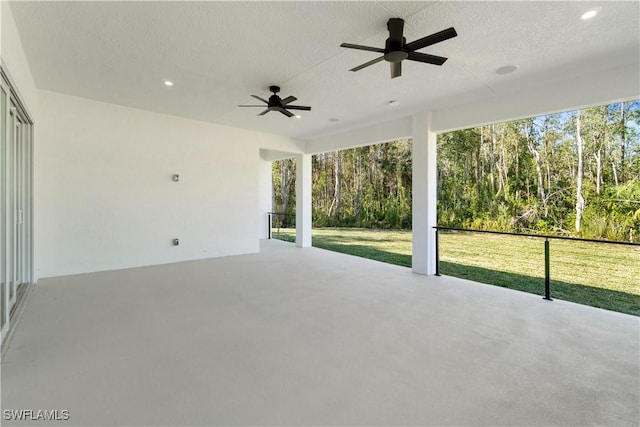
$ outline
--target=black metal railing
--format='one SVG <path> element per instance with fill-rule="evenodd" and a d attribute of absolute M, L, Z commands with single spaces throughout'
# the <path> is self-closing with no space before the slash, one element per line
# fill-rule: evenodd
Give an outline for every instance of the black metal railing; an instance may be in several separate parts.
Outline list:
<path fill-rule="evenodd" d="M 276 238 L 280 239 L 282 237 L 281 230 L 282 228 L 287 229 L 295 228 L 296 220 L 296 215 L 292 213 L 268 212 L 268 238 L 272 239 L 274 233 L 276 233 Z"/>
<path fill-rule="evenodd" d="M 440 258 L 441 254 L 440 245 L 440 231 L 471 233 L 480 233 L 513 236 L 518 236 L 536 239 L 544 239 L 544 292 L 543 299 L 551 301 L 551 295 L 550 240 L 566 240 L 602 244 L 631 246 L 640 247 L 640 243 L 591 239 L 552 235 L 528 234 L 522 233 L 494 231 L 435 226 L 435 253 L 436 263 L 435 268 L 437 276 L 440 276 Z"/>

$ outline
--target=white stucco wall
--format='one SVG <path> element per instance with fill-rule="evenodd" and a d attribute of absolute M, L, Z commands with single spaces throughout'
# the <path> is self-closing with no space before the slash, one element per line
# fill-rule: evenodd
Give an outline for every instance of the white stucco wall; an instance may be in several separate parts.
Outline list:
<path fill-rule="evenodd" d="M 260 224 L 260 145 L 290 147 L 290 142 L 285 138 L 158 114 L 41 90 L 39 96 L 41 112 L 36 139 L 35 184 L 37 189 L 36 232 L 36 269 L 39 277 L 46 277 L 255 252 L 259 251 Z M 180 238 L 180 246 L 172 246 L 172 238 Z M 179 182 L 172 182 L 172 174 L 180 174 Z"/>

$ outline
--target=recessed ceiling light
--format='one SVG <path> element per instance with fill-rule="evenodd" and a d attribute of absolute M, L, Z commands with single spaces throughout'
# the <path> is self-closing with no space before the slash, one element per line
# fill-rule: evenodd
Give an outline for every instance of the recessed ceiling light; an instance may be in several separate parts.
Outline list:
<path fill-rule="evenodd" d="M 582 20 L 587 20 L 592 18 L 596 16 L 598 12 L 598 9 L 592 9 L 582 14 L 581 17 Z"/>
<path fill-rule="evenodd" d="M 173 82 L 169 80 L 164 80 L 164 83 L 165 85 L 171 87 L 169 86 L 173 86 Z"/>
<path fill-rule="evenodd" d="M 337 122 L 340 120 L 337 118 L 329 118 L 328 121 L 333 122 Z"/>
<path fill-rule="evenodd" d="M 509 74 L 517 70 L 518 68 L 518 66 L 514 65 L 508 65 L 500 67 L 496 70 L 496 74 L 502 75 L 507 74 Z"/>
<path fill-rule="evenodd" d="M 297 119 L 299 119 L 303 116 L 299 115 L 296 115 L 294 117 Z"/>
<path fill-rule="evenodd" d="M 395 107 L 399 105 L 399 102 L 396 100 L 392 100 L 388 102 L 388 105 L 391 107 Z"/>

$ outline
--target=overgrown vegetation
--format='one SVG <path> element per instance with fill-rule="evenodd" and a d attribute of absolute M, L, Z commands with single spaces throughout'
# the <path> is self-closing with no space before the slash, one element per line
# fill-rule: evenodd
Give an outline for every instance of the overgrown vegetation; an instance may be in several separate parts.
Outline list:
<path fill-rule="evenodd" d="M 640 138 L 637 131 L 640 120 L 640 102 L 634 101 L 486 126 L 442 134 L 438 140 L 438 225 L 487 230 L 555 233 L 587 238 L 634 241 L 640 240 Z"/>
<path fill-rule="evenodd" d="M 411 224 L 411 143 L 408 139 L 392 142 L 315 155 L 312 162 L 312 200 L 313 222 L 316 227 L 349 227 L 409 229 Z M 274 163 L 273 170 L 274 196 L 273 205 L 275 211 L 285 213 L 295 213 L 295 162 L 292 158 Z"/>

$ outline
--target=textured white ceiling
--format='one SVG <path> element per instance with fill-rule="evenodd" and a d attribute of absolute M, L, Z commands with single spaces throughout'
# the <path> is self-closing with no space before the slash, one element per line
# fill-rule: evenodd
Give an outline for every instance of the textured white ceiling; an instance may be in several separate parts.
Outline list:
<path fill-rule="evenodd" d="M 442 1 L 438 2 L 399 1 L 201 2 L 111 2 L 43 2 L 11 1 L 11 7 L 38 87 L 93 99 L 215 123 L 309 139 L 419 111 L 436 110 L 491 98 L 517 89 L 536 88 L 548 82 L 571 79 L 590 73 L 640 62 L 640 2 L 533 1 L 527 2 Z M 404 60 L 402 77 L 390 80 L 388 63 L 382 62 L 355 73 L 347 70 L 376 57 L 376 53 L 339 48 L 340 43 L 345 42 L 383 47 L 387 36 L 386 23 L 390 17 L 404 17 L 406 41 L 412 41 L 454 25 L 459 36 L 420 51 L 450 57 L 442 67 Z M 295 104 L 312 106 L 312 112 L 301 112 L 302 119 L 289 118 L 274 112 L 258 117 L 259 108 L 238 108 L 237 104 L 256 104 L 250 93 L 266 98 L 271 84 L 282 86 L 281 97 L 297 96 Z M 520 69 L 509 75 L 496 75 L 497 67 L 515 64 Z M 589 22 L 579 19 L 584 12 L 597 6 L 601 12 Z M 166 78 L 176 83 L 170 89 L 162 83 Z M 396 99 L 401 105 L 391 108 L 387 103 Z"/>

